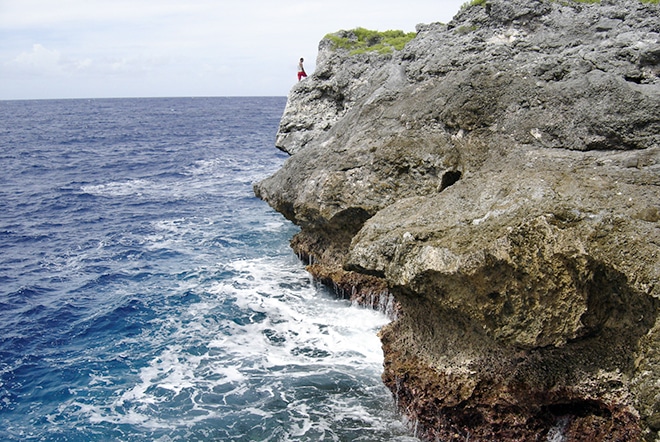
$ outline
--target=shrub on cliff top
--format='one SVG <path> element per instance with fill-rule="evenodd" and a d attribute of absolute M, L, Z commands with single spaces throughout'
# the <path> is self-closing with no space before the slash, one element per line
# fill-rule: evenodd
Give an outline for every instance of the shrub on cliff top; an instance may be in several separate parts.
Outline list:
<path fill-rule="evenodd" d="M 415 32 L 405 33 L 399 30 L 390 30 L 382 32 L 359 27 L 349 31 L 340 31 L 336 33 L 326 35 L 325 38 L 333 42 L 334 47 L 349 50 L 351 55 L 368 52 L 390 53 L 394 50 L 402 50 L 405 44 L 417 35 Z"/>
<path fill-rule="evenodd" d="M 487 2 L 487 0 L 471 0 L 462 4 L 461 9 L 466 9 L 475 6 L 484 6 Z"/>

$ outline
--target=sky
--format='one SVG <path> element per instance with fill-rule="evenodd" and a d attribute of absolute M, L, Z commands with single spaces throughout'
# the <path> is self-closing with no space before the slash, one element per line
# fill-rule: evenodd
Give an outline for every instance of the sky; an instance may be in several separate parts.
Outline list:
<path fill-rule="evenodd" d="M 297 59 L 304 57 L 307 74 L 313 73 L 319 41 L 328 33 L 360 27 L 381 31 L 397 29 L 412 33 L 418 23 L 449 22 L 466 0 L 334 0 L 330 1 L 298 0 L 0 0 L 0 100 L 71 98 L 216 96 L 286 96 L 296 80 Z"/>

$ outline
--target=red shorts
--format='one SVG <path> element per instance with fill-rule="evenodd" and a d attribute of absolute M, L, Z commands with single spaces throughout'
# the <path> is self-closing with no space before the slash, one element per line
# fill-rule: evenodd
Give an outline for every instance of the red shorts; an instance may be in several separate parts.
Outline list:
<path fill-rule="evenodd" d="M 298 74 L 298 81 L 300 81 L 303 77 L 307 77 L 307 74 L 303 71 L 299 71 Z"/>

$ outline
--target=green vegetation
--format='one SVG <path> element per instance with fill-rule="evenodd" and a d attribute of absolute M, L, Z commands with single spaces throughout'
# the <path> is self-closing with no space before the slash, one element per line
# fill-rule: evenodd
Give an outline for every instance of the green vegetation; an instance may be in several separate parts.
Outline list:
<path fill-rule="evenodd" d="M 382 54 L 390 53 L 394 50 L 402 50 L 405 44 L 416 36 L 415 32 L 408 33 L 398 30 L 390 30 L 382 32 L 370 30 L 361 27 L 348 31 L 341 31 L 337 33 L 325 35 L 325 38 L 331 40 L 335 48 L 339 48 L 349 50 L 351 55 L 369 52 L 378 52 Z"/>
<path fill-rule="evenodd" d="M 472 26 L 461 26 L 456 29 L 455 32 L 460 35 L 464 35 L 477 30 L 479 28 L 475 25 L 470 25 Z"/>
<path fill-rule="evenodd" d="M 487 0 L 470 0 L 462 5 L 461 8 L 462 9 L 466 9 L 475 6 L 485 6 Z"/>

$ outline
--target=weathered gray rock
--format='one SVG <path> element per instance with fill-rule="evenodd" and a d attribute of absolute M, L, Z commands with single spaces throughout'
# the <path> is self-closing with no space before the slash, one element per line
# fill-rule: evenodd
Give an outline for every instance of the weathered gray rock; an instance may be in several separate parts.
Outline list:
<path fill-rule="evenodd" d="M 635 1 L 611 1 L 593 5 L 529 0 L 495 0 L 460 11 L 450 24 L 419 25 L 417 37 L 398 53 L 350 55 L 321 41 L 317 72 L 291 89 L 276 145 L 293 155 L 279 172 L 255 186 L 255 193 L 302 228 L 292 245 L 315 262 L 314 273 L 333 280 L 358 281 L 361 274 L 373 287 L 387 285 L 402 306 L 399 318 L 382 332 L 386 363 L 384 380 L 427 438 L 485 440 L 547 440 L 561 436 L 568 440 L 659 440 L 660 420 L 660 127 L 660 7 Z"/>

